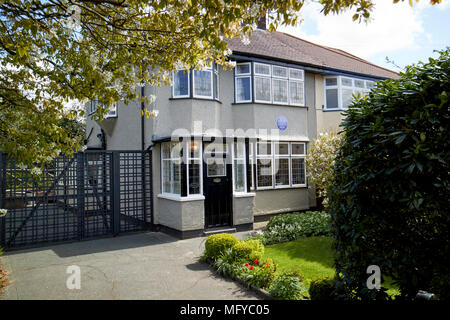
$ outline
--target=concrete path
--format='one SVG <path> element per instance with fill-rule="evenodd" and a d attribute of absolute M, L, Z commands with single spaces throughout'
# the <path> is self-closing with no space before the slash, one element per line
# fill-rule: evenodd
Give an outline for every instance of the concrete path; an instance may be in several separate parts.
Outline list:
<path fill-rule="evenodd" d="M 205 238 L 178 240 L 165 234 L 148 232 L 111 238 L 100 239 L 26 250 L 7 252 L 1 258 L 3 266 L 10 274 L 9 278 L 12 283 L 5 290 L 0 299 L 193 299 L 258 299 L 257 295 L 234 282 L 215 275 L 208 266 L 197 262 L 203 250 Z M 66 284 L 68 278 L 67 267 L 72 265 L 79 266 L 81 271 L 81 289 L 68 290 Z M 236 234 L 241 238 L 247 234 Z"/>

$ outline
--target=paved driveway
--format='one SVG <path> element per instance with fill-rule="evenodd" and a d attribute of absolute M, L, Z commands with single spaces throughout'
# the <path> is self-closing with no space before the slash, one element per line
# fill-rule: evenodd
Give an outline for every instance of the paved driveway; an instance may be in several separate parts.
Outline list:
<path fill-rule="evenodd" d="M 203 250 L 204 238 L 178 240 L 165 234 L 149 232 L 110 238 L 86 241 L 27 250 L 8 252 L 1 258 L 5 269 L 9 271 L 11 283 L 0 297 L 0 299 L 195 299 L 258 299 L 257 295 L 234 282 L 215 275 L 208 266 L 198 263 L 197 260 Z M 66 273 L 67 267 L 74 265 L 79 266 L 81 271 L 81 289 L 67 289 L 66 282 L 70 275 Z"/>

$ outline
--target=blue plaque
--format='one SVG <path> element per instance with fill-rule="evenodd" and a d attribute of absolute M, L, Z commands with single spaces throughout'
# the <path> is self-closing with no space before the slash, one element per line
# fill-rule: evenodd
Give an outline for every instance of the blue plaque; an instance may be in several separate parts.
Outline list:
<path fill-rule="evenodd" d="M 276 121 L 278 129 L 282 131 L 286 130 L 288 125 L 288 123 L 287 119 L 283 116 L 279 116 Z"/>

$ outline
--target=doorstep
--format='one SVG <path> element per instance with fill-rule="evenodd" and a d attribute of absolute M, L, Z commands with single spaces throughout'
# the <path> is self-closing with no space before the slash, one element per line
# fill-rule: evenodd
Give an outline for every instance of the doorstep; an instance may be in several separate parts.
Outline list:
<path fill-rule="evenodd" d="M 236 228 L 232 227 L 216 227 L 218 228 L 213 228 L 205 229 L 204 233 L 203 231 L 204 236 L 208 236 L 213 234 L 224 233 L 234 233 L 236 232 Z"/>

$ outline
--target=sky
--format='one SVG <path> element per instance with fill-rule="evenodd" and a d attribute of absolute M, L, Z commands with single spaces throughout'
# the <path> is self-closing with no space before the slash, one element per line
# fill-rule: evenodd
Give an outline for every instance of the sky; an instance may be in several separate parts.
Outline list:
<path fill-rule="evenodd" d="M 419 61 L 427 61 L 430 56 L 438 56 L 432 51 L 443 49 L 450 45 L 450 0 L 443 0 L 441 4 L 431 6 L 428 0 L 422 0 L 411 7 L 407 1 L 393 4 L 391 0 L 374 0 L 375 8 L 371 14 L 371 19 L 367 24 L 363 22 L 359 23 L 351 20 L 354 12 L 350 11 L 335 15 L 324 16 L 320 11 L 320 5 L 310 2 L 303 7 L 301 14 L 303 22 L 295 27 L 279 27 L 278 31 L 286 32 L 312 42 L 323 45 L 341 49 L 381 66 L 397 71 L 402 71 L 391 63 L 386 62 L 386 56 L 401 68 Z"/>

